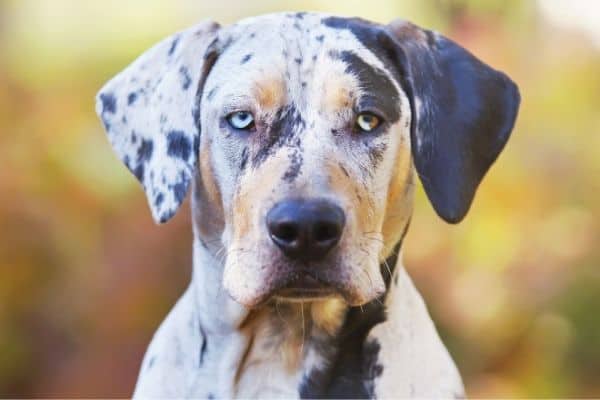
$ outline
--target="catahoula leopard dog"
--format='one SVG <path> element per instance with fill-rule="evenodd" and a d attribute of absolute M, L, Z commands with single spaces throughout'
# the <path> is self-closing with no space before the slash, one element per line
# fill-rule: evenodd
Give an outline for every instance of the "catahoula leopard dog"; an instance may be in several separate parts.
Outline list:
<path fill-rule="evenodd" d="M 504 74 L 495 70 L 446 37 L 398 19 L 385 26 L 364 20 L 311 13 L 284 13 L 249 18 L 226 27 L 205 21 L 159 42 L 106 84 L 97 95 L 97 109 L 114 150 L 144 187 L 154 219 L 163 224 L 176 213 L 190 187 L 193 221 L 193 272 L 190 286 L 157 331 L 143 360 L 134 396 L 170 398 L 317 398 L 464 397 L 463 382 L 399 256 L 412 214 L 416 172 L 435 211 L 445 222 L 458 223 L 467 213 L 479 183 L 506 144 L 515 121 L 520 99 L 516 85 Z"/>

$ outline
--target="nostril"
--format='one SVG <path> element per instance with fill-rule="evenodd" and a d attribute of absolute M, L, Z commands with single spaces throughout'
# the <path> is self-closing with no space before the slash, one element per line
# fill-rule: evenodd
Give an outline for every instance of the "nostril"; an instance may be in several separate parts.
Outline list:
<path fill-rule="evenodd" d="M 345 215 L 342 209 L 329 201 L 321 199 L 301 199 L 288 199 L 275 204 L 266 215 L 266 220 L 269 236 L 273 243 L 288 257 L 294 259 L 300 259 L 305 261 L 320 260 L 340 241 L 345 223 Z"/>
<path fill-rule="evenodd" d="M 339 227 L 335 224 L 327 223 L 317 223 L 313 229 L 313 233 L 315 241 L 319 243 L 333 241 L 339 239 L 340 231 Z"/>
<path fill-rule="evenodd" d="M 278 239 L 284 242 L 290 243 L 294 241 L 298 238 L 299 234 L 298 226 L 293 223 L 281 223 L 277 225 L 276 229 L 273 230 L 272 234 Z"/>

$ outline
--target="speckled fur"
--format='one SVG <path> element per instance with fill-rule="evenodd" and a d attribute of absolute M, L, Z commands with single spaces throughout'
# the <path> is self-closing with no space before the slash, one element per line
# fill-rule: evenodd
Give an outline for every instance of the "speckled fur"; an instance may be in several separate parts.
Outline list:
<path fill-rule="evenodd" d="M 387 266 L 385 259 L 398 249 L 411 217 L 414 186 L 413 154 L 421 162 L 420 142 L 431 145 L 433 138 L 422 139 L 418 118 L 427 118 L 436 99 L 423 97 L 409 88 L 417 87 L 389 50 L 369 41 L 383 41 L 393 48 L 395 39 L 412 43 L 404 56 L 411 57 L 413 47 L 434 51 L 440 36 L 400 21 L 386 27 L 364 21 L 309 13 L 283 13 L 250 18 L 224 28 L 207 21 L 172 36 L 157 44 L 104 86 L 97 97 L 97 109 L 116 153 L 144 186 L 155 221 L 164 223 L 175 214 L 191 185 L 194 234 L 194 270 L 191 285 L 157 331 L 144 358 L 134 396 L 169 398 L 293 398 L 301 396 L 420 397 L 443 398 L 464 396 L 460 375 L 438 336 L 422 300 L 399 261 Z M 295 275 L 295 264 L 284 258 L 268 237 L 264 215 L 276 202 L 288 197 L 321 197 L 336 203 L 346 213 L 346 227 L 337 249 L 313 266 L 319 279 L 338 289 L 339 296 L 312 302 L 290 302 L 272 295 Z M 352 122 L 360 110 L 374 111 L 383 117 L 384 123 L 374 133 L 358 133 Z M 253 131 L 238 131 L 228 126 L 225 115 L 238 110 L 252 111 L 257 125 Z M 443 218 L 444 205 L 432 197 L 435 207 Z"/>

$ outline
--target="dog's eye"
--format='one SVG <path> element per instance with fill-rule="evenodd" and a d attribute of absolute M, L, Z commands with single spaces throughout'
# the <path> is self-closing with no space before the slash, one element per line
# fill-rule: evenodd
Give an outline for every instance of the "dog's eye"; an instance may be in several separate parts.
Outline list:
<path fill-rule="evenodd" d="M 356 120 L 356 124 L 359 129 L 364 132 L 371 132 L 380 125 L 380 120 L 376 115 L 369 113 L 362 113 L 358 115 Z"/>
<path fill-rule="evenodd" d="M 241 130 L 246 130 L 251 129 L 254 125 L 254 117 L 250 112 L 246 111 L 238 111 L 230 114 L 226 117 L 228 122 L 233 128 Z"/>

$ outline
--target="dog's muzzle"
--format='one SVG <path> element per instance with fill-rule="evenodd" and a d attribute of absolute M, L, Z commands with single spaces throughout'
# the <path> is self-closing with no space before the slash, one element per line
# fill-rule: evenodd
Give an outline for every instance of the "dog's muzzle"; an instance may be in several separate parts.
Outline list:
<path fill-rule="evenodd" d="M 290 299 L 303 299 L 328 297 L 336 292 L 333 287 L 319 279 L 320 272 L 318 266 L 325 266 L 318 262 L 325 260 L 339 242 L 342 235 L 346 220 L 344 212 L 341 208 L 330 201 L 322 199 L 313 199 L 296 198 L 284 200 L 276 204 L 267 214 L 266 221 L 269 234 L 272 241 L 281 251 L 287 259 L 295 265 L 292 279 L 282 288 L 278 291 L 278 295 Z"/>

